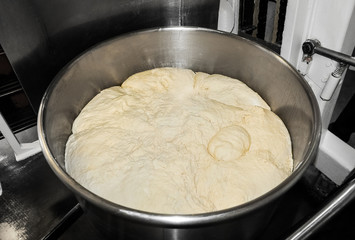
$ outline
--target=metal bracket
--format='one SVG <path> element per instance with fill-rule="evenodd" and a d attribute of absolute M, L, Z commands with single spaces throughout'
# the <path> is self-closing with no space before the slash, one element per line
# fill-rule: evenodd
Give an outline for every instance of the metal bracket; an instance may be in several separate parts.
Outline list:
<path fill-rule="evenodd" d="M 337 61 L 339 64 L 335 71 L 329 76 L 321 93 L 320 98 L 324 101 L 329 101 L 332 97 L 339 83 L 344 72 L 348 67 L 350 65 L 355 66 L 355 58 L 345 54 L 338 52 L 322 47 L 320 42 L 315 39 L 307 39 L 302 45 L 303 56 L 302 61 L 307 63 L 308 68 L 311 61 L 314 54 L 318 54 L 333 60 Z M 302 72 L 307 73 L 307 69 Z"/>
<path fill-rule="evenodd" d="M 318 54 L 336 61 L 345 65 L 348 65 L 355 66 L 355 58 L 351 56 L 342 53 L 329 49 L 322 47 L 319 41 L 315 39 L 307 39 L 302 45 L 302 50 L 304 54 L 303 59 L 311 58 L 313 54 Z"/>
<path fill-rule="evenodd" d="M 39 144 L 38 140 L 31 143 L 20 143 L 9 127 L 7 123 L 1 113 L 0 114 L 0 130 L 9 144 L 13 150 L 15 155 L 16 160 L 19 161 L 23 160 L 27 158 L 40 152 L 41 152 L 41 148 Z"/>

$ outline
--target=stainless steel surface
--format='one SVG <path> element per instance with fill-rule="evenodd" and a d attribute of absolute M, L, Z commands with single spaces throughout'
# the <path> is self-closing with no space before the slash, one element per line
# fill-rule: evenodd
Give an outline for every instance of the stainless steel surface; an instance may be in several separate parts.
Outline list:
<path fill-rule="evenodd" d="M 217 28 L 219 1 L 213 0 L 144 0 L 107 0 L 103 1 L 91 0 L 81 1 L 77 0 L 71 1 L 53 0 L 49 1 L 41 0 L 28 1 L 20 0 L 0 0 L 0 42 L 6 53 L 36 113 L 41 99 L 50 82 L 58 71 L 68 62 L 83 51 L 99 42 L 120 34 L 140 29 L 167 26 L 196 26 L 212 28 Z"/>
<path fill-rule="evenodd" d="M 318 54 L 328 58 L 332 59 L 341 63 L 348 64 L 354 66 L 355 66 L 355 58 L 351 56 L 326 48 L 321 46 L 320 42 L 317 40 L 312 39 L 308 39 L 303 43 L 302 48 L 304 54 L 309 55 Z"/>
<path fill-rule="evenodd" d="M 46 235 L 41 239 L 43 240 L 47 240 L 56 238 L 60 237 L 57 235 L 61 235 L 61 234 L 67 227 L 68 223 L 70 223 L 76 220 L 77 220 L 77 218 L 81 217 L 83 213 L 82 209 L 78 203 L 75 206 L 67 212 L 64 217 L 62 217 L 58 223 L 53 228 L 49 229 L 51 231 L 48 231 Z M 86 240 L 88 240 L 87 237 Z"/>
<path fill-rule="evenodd" d="M 39 110 L 38 123 L 38 132 L 44 155 L 54 172 L 75 194 L 83 207 L 100 228 L 104 228 L 112 237 L 123 236 L 135 238 L 151 236 L 156 238 L 169 239 L 191 238 L 200 239 L 208 237 L 217 238 L 222 235 L 224 239 L 253 239 L 269 220 L 279 198 L 283 194 L 298 180 L 313 160 L 317 150 L 321 132 L 319 109 L 312 91 L 298 72 L 279 56 L 249 41 L 234 35 L 206 29 L 180 27 L 148 30 L 120 36 L 105 42 L 89 50 L 65 67 L 56 77 L 46 92 Z M 203 214 L 189 215 L 166 215 L 137 211 L 110 202 L 95 195 L 78 184 L 64 171 L 64 147 L 71 130 L 72 122 L 86 103 L 102 89 L 120 84 L 131 74 L 153 68 L 166 66 L 190 68 L 195 71 L 222 74 L 242 80 L 262 96 L 285 123 L 290 133 L 293 146 L 295 168 L 293 174 L 277 187 L 264 195 L 243 205 L 221 211 Z"/>
<path fill-rule="evenodd" d="M 59 180 L 52 172 L 42 154 L 38 154 L 18 163 L 13 154 L 7 154 L 4 156 L 4 149 L 1 145 L 0 149 L 1 153 L 0 160 L 0 176 L 3 192 L 0 198 L 0 239 L 3 240 L 30 240 L 41 239 L 50 229 L 55 227 L 68 210 L 69 210 L 76 204 L 76 200 L 74 196 Z"/>
<path fill-rule="evenodd" d="M 303 224 L 294 232 L 285 239 L 287 240 L 301 240 L 306 239 L 324 225 L 335 215 L 341 210 L 348 204 L 355 199 L 355 178 L 353 180 L 345 184 L 339 192 L 318 212 Z"/>

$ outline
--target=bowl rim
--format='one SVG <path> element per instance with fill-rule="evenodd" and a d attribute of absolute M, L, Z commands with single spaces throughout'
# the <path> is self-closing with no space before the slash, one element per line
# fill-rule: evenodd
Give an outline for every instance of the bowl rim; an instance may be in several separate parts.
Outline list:
<path fill-rule="evenodd" d="M 319 106 L 312 90 L 305 80 L 292 65 L 279 55 L 255 42 L 237 35 L 217 30 L 198 27 L 180 27 L 173 27 L 153 28 L 134 31 L 120 35 L 97 44 L 82 53 L 62 68 L 54 78 L 45 92 L 41 101 L 38 113 L 37 124 L 37 129 L 39 141 L 44 156 L 50 167 L 61 181 L 78 197 L 82 200 L 87 201 L 113 214 L 126 219 L 147 223 L 153 225 L 182 227 L 202 225 L 231 220 L 237 216 L 242 216 L 260 208 L 276 199 L 295 184 L 315 158 L 319 145 L 321 133 L 321 122 Z M 44 118 L 46 106 L 49 98 L 55 87 L 68 68 L 73 65 L 89 52 L 94 49 L 122 38 L 127 38 L 139 34 L 153 33 L 163 31 L 196 31 L 222 35 L 226 37 L 237 38 L 250 44 L 278 58 L 280 62 L 287 66 L 299 79 L 313 107 L 313 115 L 314 121 L 309 146 L 303 157 L 304 159 L 291 174 L 286 179 L 273 189 L 257 198 L 240 205 L 218 211 L 194 214 L 165 214 L 146 212 L 127 207 L 114 203 L 99 196 L 88 190 L 73 179 L 59 164 L 51 152 L 46 140 L 46 135 L 44 129 Z"/>

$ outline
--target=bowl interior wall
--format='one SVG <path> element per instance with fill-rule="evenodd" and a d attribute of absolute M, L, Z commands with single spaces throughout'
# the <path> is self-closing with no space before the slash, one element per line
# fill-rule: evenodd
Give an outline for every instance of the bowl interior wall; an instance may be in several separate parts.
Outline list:
<path fill-rule="evenodd" d="M 44 118 L 43 123 L 46 142 L 56 161 L 64 168 L 64 154 L 66 141 L 71 133 L 71 128 L 73 121 L 85 105 L 101 90 L 110 86 L 119 85 L 128 77 L 136 72 L 159 67 L 172 67 L 187 68 L 197 71 L 222 74 L 241 80 L 261 95 L 274 111 L 284 122 L 290 132 L 295 162 L 295 166 L 299 166 L 303 161 L 310 144 L 314 137 L 315 115 L 315 110 L 310 97 L 310 92 L 305 90 L 305 83 L 301 76 L 281 58 L 275 54 L 247 40 L 238 37 L 211 31 L 197 31 L 189 29 L 176 29 L 171 31 L 147 31 L 121 36 L 101 44 L 89 50 L 64 68 L 57 76 L 47 92 L 43 114 Z"/>

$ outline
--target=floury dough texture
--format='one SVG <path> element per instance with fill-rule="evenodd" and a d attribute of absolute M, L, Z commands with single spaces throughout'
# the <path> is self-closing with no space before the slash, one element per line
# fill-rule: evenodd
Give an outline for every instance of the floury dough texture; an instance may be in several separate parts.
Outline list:
<path fill-rule="evenodd" d="M 116 86 L 102 91 L 87 104 L 73 123 L 72 133 L 66 145 L 66 170 L 78 182 L 99 196 L 124 206 L 149 212 L 173 214 L 189 214 L 209 212 L 229 208 L 256 198 L 272 189 L 290 175 L 293 167 L 290 137 L 284 124 L 271 110 L 260 96 L 240 81 L 218 74 L 211 75 L 186 69 L 166 68 L 159 68 L 131 75 L 121 86 Z"/>

